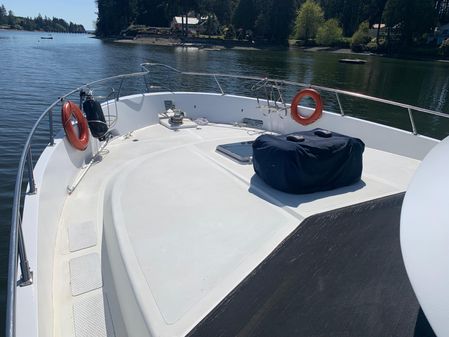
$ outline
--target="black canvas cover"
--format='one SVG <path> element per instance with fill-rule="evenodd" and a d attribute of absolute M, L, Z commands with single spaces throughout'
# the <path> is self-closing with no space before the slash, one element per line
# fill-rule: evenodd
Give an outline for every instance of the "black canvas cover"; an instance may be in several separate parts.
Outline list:
<path fill-rule="evenodd" d="M 253 164 L 256 174 L 266 183 L 274 188 L 288 193 L 299 194 L 330 190 L 355 183 L 360 180 L 362 169 L 362 156 L 365 144 L 359 139 L 320 129 L 276 136 L 267 134 L 259 136 L 253 143 Z"/>
<path fill-rule="evenodd" d="M 83 104 L 83 109 L 85 114 L 88 121 L 88 124 L 92 134 L 95 138 L 99 138 L 103 136 L 108 131 L 108 127 L 100 104 L 99 102 L 92 99 L 87 99 Z"/>

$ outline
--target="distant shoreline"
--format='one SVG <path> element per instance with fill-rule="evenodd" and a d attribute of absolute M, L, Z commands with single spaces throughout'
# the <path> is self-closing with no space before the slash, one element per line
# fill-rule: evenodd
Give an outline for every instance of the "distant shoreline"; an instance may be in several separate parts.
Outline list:
<path fill-rule="evenodd" d="M 60 32 L 52 31 L 34 30 L 26 30 L 22 29 L 8 28 L 0 27 L 0 31 L 5 31 L 20 32 L 24 32 L 43 33 L 62 34 L 88 34 L 92 35 L 95 33 L 93 32 L 87 32 L 89 31 L 83 32 Z"/>
<path fill-rule="evenodd" d="M 132 39 L 126 38 L 102 38 L 102 40 L 123 44 L 146 45 L 180 47 L 188 47 L 197 48 L 205 50 L 217 51 L 226 49 L 245 50 L 251 50 L 282 49 L 290 48 L 293 49 L 302 50 L 306 52 L 326 52 L 338 54 L 369 56 L 373 55 L 382 56 L 380 55 L 369 53 L 356 53 L 347 48 L 317 47 L 299 47 L 292 45 L 288 47 L 284 46 L 264 44 L 253 44 L 248 41 L 222 40 L 212 39 L 190 38 L 183 42 L 180 38 L 174 37 L 140 37 Z"/>
<path fill-rule="evenodd" d="M 89 35 L 93 38 L 114 43 L 136 45 L 146 45 L 174 47 L 196 48 L 206 51 L 217 51 L 229 49 L 254 51 L 287 49 L 296 50 L 301 50 L 305 52 L 320 52 L 365 57 L 369 56 L 384 57 L 399 59 L 407 59 L 419 61 L 435 61 L 441 63 L 449 63 L 449 60 L 441 57 L 424 57 L 412 54 L 408 55 L 390 55 L 365 52 L 361 53 L 354 52 L 348 48 L 341 48 L 317 46 L 312 47 L 296 46 L 290 43 L 289 47 L 285 46 L 273 45 L 261 43 L 252 43 L 248 41 L 201 38 L 188 38 L 183 40 L 175 36 L 149 36 L 133 38 L 111 37 L 98 37 L 92 32 L 87 31 L 82 33 L 68 32 L 60 32 L 36 30 L 32 31 L 26 30 L 22 30 L 0 27 L 0 31 L 23 32 L 53 34 L 80 34 Z"/>
<path fill-rule="evenodd" d="M 153 37 L 125 38 L 112 37 L 108 38 L 99 38 L 105 41 L 122 44 L 143 45 L 163 46 L 174 47 L 197 48 L 206 51 L 218 51 L 227 49 L 260 51 L 265 50 L 287 49 L 296 50 L 301 50 L 305 52 L 332 53 L 334 54 L 349 55 L 362 58 L 370 56 L 381 57 L 386 57 L 398 59 L 421 61 L 432 61 L 445 63 L 449 63 L 449 60 L 442 59 L 441 57 L 424 57 L 417 55 L 390 55 L 365 52 L 358 53 L 353 51 L 349 48 L 341 48 L 318 46 L 312 47 L 296 46 L 290 43 L 289 47 L 265 44 L 257 44 L 251 45 L 251 43 L 245 41 L 225 40 L 217 41 L 217 39 L 201 39 L 191 38 L 184 42 L 180 38 L 172 37 Z M 232 44 L 236 42 L 240 44 Z"/>
<path fill-rule="evenodd" d="M 302 50 L 306 52 L 324 52 L 338 54 L 354 55 L 363 56 L 385 56 L 381 54 L 366 53 L 368 52 L 358 53 L 353 51 L 349 48 L 345 48 L 323 47 L 303 47 L 291 46 L 291 48 L 296 49 Z"/>
<path fill-rule="evenodd" d="M 4 28 L 0 28 L 0 31 L 4 31 L 21 32 L 37 33 L 58 34 L 81 34 L 94 35 L 94 33 L 88 32 L 60 32 L 50 31 L 32 30 L 33 31 L 28 30 L 12 29 Z"/>
<path fill-rule="evenodd" d="M 201 39 L 191 38 L 183 40 L 176 37 L 138 37 L 140 38 L 126 39 L 121 38 L 117 39 L 106 39 L 116 43 L 146 45 L 180 47 L 187 47 L 198 48 L 208 50 L 221 50 L 226 49 L 249 50 L 259 50 L 264 49 L 250 44 L 250 42 L 246 42 L 230 40 L 225 40 L 217 41 L 217 39 Z"/>

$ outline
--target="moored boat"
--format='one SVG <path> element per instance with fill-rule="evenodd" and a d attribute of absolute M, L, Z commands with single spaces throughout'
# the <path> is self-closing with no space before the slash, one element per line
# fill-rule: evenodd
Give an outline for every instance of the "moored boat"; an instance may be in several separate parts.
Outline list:
<path fill-rule="evenodd" d="M 346 91 L 281 80 L 231 75 L 182 72 L 164 65 L 144 64 L 142 72 L 102 80 L 77 88 L 54 102 L 41 116 L 27 139 L 20 163 L 13 207 L 8 290 L 7 336 L 133 336 L 290 335 L 413 336 L 419 323 L 425 322 L 405 271 L 399 245 L 399 217 L 404 193 L 421 161 L 441 141 L 418 134 L 414 118 L 416 113 L 447 119 L 444 113 Z M 406 131 L 344 115 L 341 96 L 402 108 L 410 119 L 411 131 Z M 31 155 L 32 137 L 38 125 L 50 115 L 49 143 L 34 167 Z M 175 91 L 168 89 L 170 73 L 182 78 L 182 84 L 201 78 L 210 86 L 205 92 Z M 252 96 L 227 94 L 224 89 L 227 82 L 244 81 L 251 83 Z M 145 92 L 122 96 L 126 80 L 143 79 Z M 64 132 L 53 133 L 53 116 L 61 108 Z M 337 112 L 327 111 L 322 99 L 324 93 L 335 97 Z M 97 88 L 118 82 L 117 86 L 100 100 L 95 94 Z M 304 89 L 294 96 L 291 104 L 285 101 L 287 86 Z M 309 96 L 316 102 L 315 108 L 301 106 L 302 99 Z M 23 173 L 28 175 L 27 195 L 22 194 Z M 162 86 L 157 85 L 157 69 L 163 69 Z M 304 168 L 305 161 L 312 161 L 311 168 Z M 219 92 L 209 92 L 214 83 Z M 22 196 L 25 208 L 19 212 Z"/>
<path fill-rule="evenodd" d="M 364 64 L 368 61 L 361 59 L 354 59 L 350 58 L 346 58 L 344 59 L 340 59 L 339 62 L 341 63 L 358 64 Z"/>

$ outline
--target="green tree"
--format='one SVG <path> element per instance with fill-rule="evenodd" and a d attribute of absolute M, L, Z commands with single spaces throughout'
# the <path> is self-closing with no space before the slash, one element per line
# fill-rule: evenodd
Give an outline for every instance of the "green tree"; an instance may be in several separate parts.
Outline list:
<path fill-rule="evenodd" d="M 436 5 L 435 7 L 437 11 L 438 17 L 438 21 L 441 23 L 445 23 L 449 22 L 449 0 L 436 0 Z"/>
<path fill-rule="evenodd" d="M 204 15 L 215 14 L 222 25 L 228 26 L 232 23 L 237 29 L 250 30 L 254 32 L 255 37 L 275 42 L 282 42 L 290 31 L 295 21 L 293 36 L 304 39 L 315 38 L 319 28 L 324 22 L 324 18 L 338 20 L 345 36 L 352 36 L 361 22 L 368 21 L 369 25 L 385 22 L 390 27 L 396 27 L 396 33 L 391 35 L 410 43 L 419 41 L 426 32 L 430 32 L 436 21 L 436 17 L 441 24 L 449 20 L 449 0 L 96 0 L 98 5 L 97 34 L 102 35 L 116 35 L 130 24 L 134 23 L 152 26 L 167 26 L 174 16 L 185 15 L 191 11 L 195 11 L 196 15 Z M 298 4 L 302 4 L 300 10 L 295 13 Z"/>
<path fill-rule="evenodd" d="M 233 8 L 232 7 L 232 1 L 228 0 L 215 0 L 213 1 L 212 2 L 212 11 L 216 16 L 218 19 L 218 21 L 224 24 L 230 24 L 231 22 Z"/>
<path fill-rule="evenodd" d="M 37 29 L 42 28 L 44 23 L 44 21 L 40 13 L 39 13 L 37 17 L 34 19 Z"/>
<path fill-rule="evenodd" d="M 217 35 L 219 32 L 220 25 L 218 19 L 215 14 L 209 14 L 207 17 L 205 24 L 205 33 L 210 36 L 213 35 Z"/>
<path fill-rule="evenodd" d="M 300 8 L 297 15 L 295 23 L 295 37 L 298 39 L 304 39 L 306 42 L 310 39 L 315 38 L 319 28 L 322 24 L 324 20 L 324 14 L 320 6 L 315 1 L 311 0 L 307 0 Z"/>
<path fill-rule="evenodd" d="M 29 17 L 26 17 L 22 23 L 22 26 L 24 30 L 32 31 L 36 30 L 36 25 L 35 20 Z"/>
<path fill-rule="evenodd" d="M 234 39 L 236 36 L 234 27 L 231 25 L 225 28 L 224 27 L 224 31 L 225 39 Z"/>
<path fill-rule="evenodd" d="M 371 18 L 371 23 L 377 23 L 376 42 L 378 49 L 380 46 L 380 39 L 381 25 L 383 24 L 384 20 L 384 13 L 387 0 L 372 0 L 370 7 L 370 12 L 372 13 Z"/>
<path fill-rule="evenodd" d="M 255 17 L 256 10 L 254 0 L 240 0 L 234 12 L 232 20 L 234 26 L 238 28 L 242 28 L 246 30 L 253 29 L 255 24 L 256 16 Z"/>
<path fill-rule="evenodd" d="M 443 56 L 449 56 L 449 39 L 445 39 L 441 45 L 440 45 L 439 49 L 439 53 Z"/>
<path fill-rule="evenodd" d="M 256 18 L 254 26 L 254 31 L 257 38 L 261 40 L 268 39 L 268 37 L 270 30 L 270 8 L 265 8 L 259 12 Z"/>
<path fill-rule="evenodd" d="M 359 25 L 359 26 L 357 30 L 353 35 L 351 39 L 351 49 L 354 51 L 358 52 L 362 51 L 366 47 L 365 46 L 371 39 L 369 35 L 369 24 L 366 20 Z"/>
<path fill-rule="evenodd" d="M 121 17 L 121 12 L 119 4 L 117 0 L 97 0 L 98 10 L 98 15 L 96 27 L 97 27 L 97 35 L 101 36 L 105 36 L 116 35 L 123 29 L 122 24 L 123 20 Z"/>
<path fill-rule="evenodd" d="M 437 17 L 437 9 L 434 0 L 388 0 L 385 6 L 384 15 L 386 24 L 390 29 L 394 29 L 396 33 L 397 41 L 405 45 L 410 45 L 421 39 L 425 33 L 430 33 L 435 25 Z"/>
<path fill-rule="evenodd" d="M 7 21 L 7 13 L 6 9 L 3 4 L 0 7 L 0 24 L 5 24 Z"/>
<path fill-rule="evenodd" d="M 168 26 L 169 22 L 167 15 L 168 5 L 167 1 L 155 0 L 138 0 L 137 3 L 137 8 L 136 23 L 145 25 L 150 26 L 154 26 L 158 27 L 164 26 Z"/>
<path fill-rule="evenodd" d="M 7 24 L 11 26 L 14 26 L 16 23 L 16 19 L 13 12 L 10 10 L 9 9 L 7 20 Z"/>
<path fill-rule="evenodd" d="M 236 7 L 233 17 L 233 22 L 236 28 L 240 29 L 240 36 L 245 31 L 249 31 L 253 32 L 256 39 L 268 41 L 277 44 L 286 44 L 288 37 L 291 33 L 291 28 L 295 12 L 296 0 L 285 0 L 281 1 L 271 0 L 240 0 Z"/>
<path fill-rule="evenodd" d="M 377 12 L 375 9 L 377 0 L 318 0 L 323 9 L 325 18 L 334 18 L 338 19 L 343 29 L 343 31 L 346 36 L 350 36 L 354 33 L 361 22 L 365 20 L 371 20 L 371 15 Z"/>
<path fill-rule="evenodd" d="M 342 39 L 343 35 L 343 31 L 337 19 L 330 19 L 325 22 L 323 26 L 319 27 L 317 33 L 316 40 L 318 44 L 328 46 L 332 46 L 338 44 Z"/>
<path fill-rule="evenodd" d="M 40 14 L 36 17 L 34 19 L 30 17 L 19 17 L 15 16 L 12 10 L 7 11 L 3 4 L 0 7 L 0 24 L 7 24 L 12 27 L 20 29 L 31 31 L 37 30 L 44 31 L 69 32 L 69 26 L 65 20 L 53 17 L 52 20 L 46 16 L 44 17 Z M 81 33 L 85 33 L 84 26 L 71 23 L 73 27 L 73 32 Z"/>
<path fill-rule="evenodd" d="M 294 0 L 286 0 L 278 1 L 274 0 L 272 2 L 270 22 L 271 28 L 270 40 L 275 43 L 288 44 L 288 38 L 291 33 L 294 19 L 296 6 Z"/>

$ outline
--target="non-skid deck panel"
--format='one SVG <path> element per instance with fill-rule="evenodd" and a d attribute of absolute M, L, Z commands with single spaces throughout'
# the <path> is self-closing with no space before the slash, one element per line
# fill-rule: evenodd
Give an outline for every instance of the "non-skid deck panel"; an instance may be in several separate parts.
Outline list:
<path fill-rule="evenodd" d="M 69 246 L 70 252 L 72 252 L 88 248 L 95 246 L 97 242 L 96 227 L 95 223 L 92 221 L 85 221 L 81 222 L 69 224 L 68 232 L 69 240 Z"/>
<path fill-rule="evenodd" d="M 70 267 L 71 291 L 73 296 L 79 295 L 102 287 L 101 264 L 99 254 L 95 253 L 90 254 L 71 259 L 69 263 Z"/>
<path fill-rule="evenodd" d="M 109 310 L 109 306 L 107 298 L 102 292 L 98 292 L 90 296 L 86 296 L 75 301 L 73 305 L 74 327 L 76 337 L 115 337 L 113 325 Z"/>
<path fill-rule="evenodd" d="M 399 220 L 403 194 L 396 195 L 316 215 L 307 219 L 250 275 L 226 298 L 190 333 L 189 337 L 210 336 L 355 336 L 373 337 L 384 336 L 433 336 L 432 331 L 419 307 L 403 266 L 399 240 Z"/>

